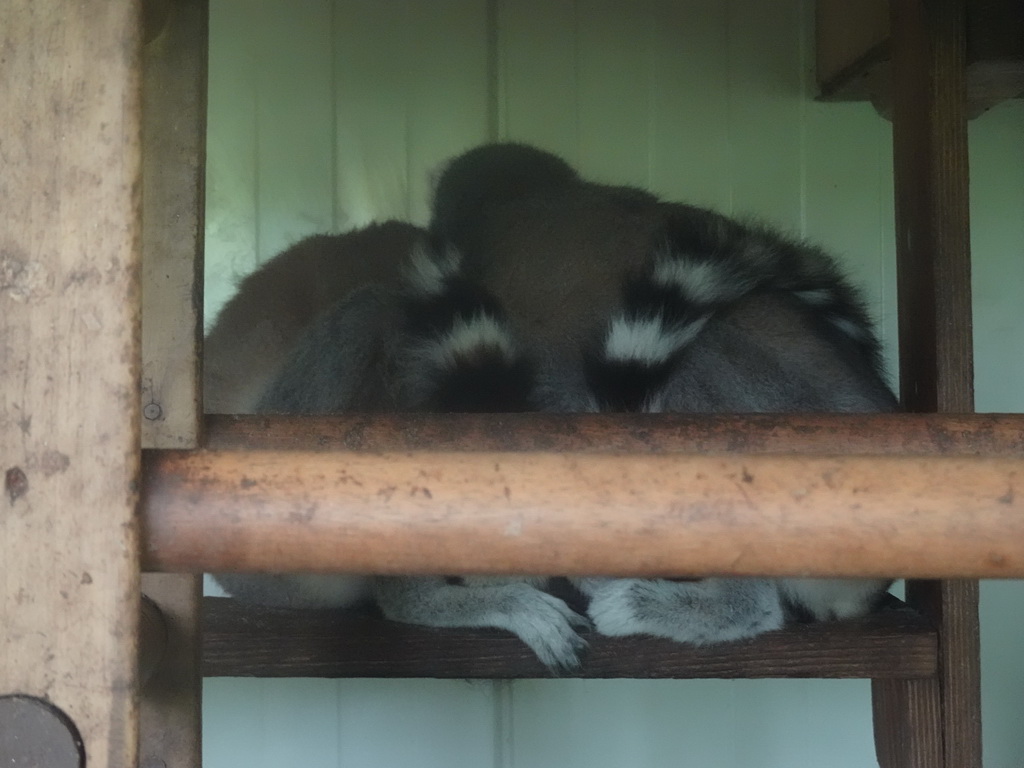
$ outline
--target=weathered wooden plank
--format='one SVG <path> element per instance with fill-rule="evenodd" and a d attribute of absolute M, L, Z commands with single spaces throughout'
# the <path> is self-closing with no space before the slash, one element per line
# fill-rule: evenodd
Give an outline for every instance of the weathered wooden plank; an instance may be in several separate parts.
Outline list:
<path fill-rule="evenodd" d="M 176 574 L 143 574 L 143 586 L 146 596 L 158 606 L 164 623 L 165 633 L 162 655 L 143 686 L 140 714 L 140 750 L 141 766 L 164 765 L 176 768 L 198 768 L 201 764 L 201 679 L 200 670 L 202 585 L 200 576 Z"/>
<path fill-rule="evenodd" d="M 0 501 L 0 561 L 5 585 L 0 598 L 4 645 L 0 660 L 0 692 L 44 699 L 74 722 L 90 766 L 125 767 L 136 765 L 139 595 L 139 541 L 135 514 L 139 473 L 139 300 L 141 145 L 139 4 L 127 2 L 70 4 L 56 0 L 12 0 L 4 5 L 0 36 L 0 166 L 0 446 L 6 489 Z M 18 726 L 0 721 L 0 733 L 17 733 Z"/>
<path fill-rule="evenodd" d="M 204 599 L 203 676 L 314 677 L 405 677 L 509 679 L 546 677 L 550 674 L 521 640 L 511 634 L 487 630 L 442 630 L 390 622 L 368 612 L 288 609 L 253 607 L 223 598 Z M 749 641 L 697 648 L 651 637 L 616 638 L 587 634 L 589 646 L 581 668 L 565 675 L 586 678 L 745 678 L 749 677 L 922 678 L 935 675 L 937 650 L 936 634 L 929 623 L 910 610 L 890 608 L 854 621 L 792 626 Z"/>
<path fill-rule="evenodd" d="M 924 680 L 904 680 L 876 679 L 872 682 L 876 753 L 881 768 L 938 768 L 949 764 L 944 761 L 940 683 L 937 677 Z"/>
<path fill-rule="evenodd" d="M 144 487 L 145 561 L 147 569 L 200 571 L 295 570 L 406 573 L 534 573 L 699 576 L 711 574 L 848 576 L 1024 575 L 1024 494 L 1019 494 L 1024 458 L 763 455 L 613 454 L 574 452 L 422 452 L 198 451 L 164 452 L 148 458 Z"/>
<path fill-rule="evenodd" d="M 207 0 L 147 0 L 143 3 L 146 25 L 146 44 L 143 50 L 143 312 L 142 445 L 153 448 L 195 448 L 201 432 L 200 356 L 203 271 L 204 190 L 208 21 Z M 140 753 L 142 764 L 197 768 L 200 764 L 201 679 L 198 670 L 201 576 L 188 574 L 144 574 L 141 589 L 160 609 L 165 631 L 163 654 L 144 685 L 140 709 Z"/>
<path fill-rule="evenodd" d="M 891 4 L 894 98 L 893 127 L 902 401 L 909 410 L 963 413 L 973 410 L 973 360 L 967 130 L 968 105 L 965 80 L 967 4 L 962 0 L 902 0 Z M 908 601 L 931 618 L 940 632 L 940 673 L 934 681 L 874 684 L 876 742 L 882 767 L 940 765 L 950 768 L 981 768 L 978 590 L 975 581 L 908 582 Z M 949 572 L 954 577 L 974 574 Z"/>
<path fill-rule="evenodd" d="M 143 51 L 143 192 L 142 439 L 146 448 L 190 448 L 198 445 L 201 426 L 199 398 L 203 247 L 203 177 L 205 144 L 207 7 L 205 0 L 147 0 L 148 40 Z"/>
<path fill-rule="evenodd" d="M 973 411 L 973 361 L 967 133 L 964 87 L 963 25 L 956 8 L 945 8 L 948 4 L 906 0 L 893 4 L 893 24 L 898 44 L 894 53 L 899 89 L 894 113 L 893 138 L 899 302 L 901 400 L 910 411 L 960 413 Z"/>
<path fill-rule="evenodd" d="M 946 768 L 981 768 L 982 757 L 979 585 L 977 581 L 960 579 L 938 582 L 907 582 L 907 597 L 915 607 L 924 612 L 939 629 L 939 693 L 942 704 L 941 717 L 944 756 Z"/>
<path fill-rule="evenodd" d="M 746 415 L 640 414 L 357 414 L 282 416 L 207 416 L 204 447 L 217 451 L 276 450 L 388 452 L 393 451 L 525 451 L 631 453 L 873 455 L 1024 457 L 1024 414 L 750 414 Z"/>

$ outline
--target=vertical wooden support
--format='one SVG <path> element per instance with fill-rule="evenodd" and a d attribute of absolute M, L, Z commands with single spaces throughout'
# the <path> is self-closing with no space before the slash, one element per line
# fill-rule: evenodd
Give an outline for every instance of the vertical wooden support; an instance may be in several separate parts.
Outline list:
<path fill-rule="evenodd" d="M 964 82 L 964 1 L 958 0 L 897 0 L 893 5 L 894 68 L 898 76 L 893 131 L 900 323 L 900 373 L 902 402 L 908 410 L 920 412 L 969 412 L 973 410 L 973 363 L 967 137 Z"/>
<path fill-rule="evenodd" d="M 206 0 L 144 0 L 147 40 L 143 50 L 143 147 L 143 296 L 142 443 L 145 448 L 197 448 L 201 424 L 199 400 L 202 288 L 203 204 L 206 112 L 207 34 L 208 16 Z"/>
<path fill-rule="evenodd" d="M 143 689 L 161 665 L 166 651 L 169 632 L 167 620 L 154 600 L 143 596 L 141 604 L 139 635 L 139 677 L 140 685 Z"/>
<path fill-rule="evenodd" d="M 966 94 L 965 77 L 965 0 L 893 0 L 891 7 L 895 107 L 893 121 L 900 330 L 901 390 L 904 405 L 911 411 L 968 412 L 973 410 L 973 366 L 970 265 Z M 908 600 L 934 619 L 940 631 L 940 671 L 936 680 L 874 682 L 876 743 L 881 766 L 944 766 L 948 768 L 981 768 L 978 596 L 977 581 L 908 582 Z"/>
<path fill-rule="evenodd" d="M 207 0 L 144 0 L 145 44 L 143 51 L 143 187 L 142 444 L 154 448 L 192 448 L 198 446 L 201 426 L 200 381 L 203 215 L 208 17 Z M 168 626 L 167 646 L 161 663 L 143 690 L 140 719 L 142 765 L 197 768 L 201 761 L 201 578 L 193 575 L 143 574 L 142 591 L 159 606 Z"/>
<path fill-rule="evenodd" d="M 137 2 L 69 3 L 58 0 L 6 0 L 0 30 L 0 345 L 0 459 L 5 483 L 0 502 L 0 625 L 3 629 L 3 651 L 0 655 L 0 694 L 15 694 L 0 711 L 0 732 L 17 747 L 27 719 L 4 722 L 4 712 L 27 710 L 20 703 L 41 702 L 80 737 L 81 752 L 90 768 L 135 766 L 137 747 L 137 634 L 139 618 L 139 542 L 136 513 L 140 452 L 139 414 L 140 94 L 140 24 Z M 11 765 L 18 755 L 0 755 L 0 763 Z"/>
<path fill-rule="evenodd" d="M 202 586 L 201 577 L 176 574 L 143 574 L 143 586 L 146 596 L 158 605 L 167 627 L 166 645 L 160 662 L 142 690 L 140 718 L 140 765 L 144 768 L 159 766 L 170 768 L 198 768 L 201 764 L 201 632 L 200 611 Z"/>

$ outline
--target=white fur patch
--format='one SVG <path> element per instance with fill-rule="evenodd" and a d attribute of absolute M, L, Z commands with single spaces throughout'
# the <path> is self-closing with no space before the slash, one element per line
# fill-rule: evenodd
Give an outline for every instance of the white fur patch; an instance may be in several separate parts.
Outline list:
<path fill-rule="evenodd" d="M 605 357 L 611 361 L 626 362 L 633 361 L 649 364 L 659 364 L 665 362 L 676 352 L 695 338 L 708 318 L 702 317 L 679 328 L 666 328 L 660 317 L 632 320 L 620 316 L 613 320 L 605 341 Z"/>
<path fill-rule="evenodd" d="M 498 349 L 508 360 L 515 356 L 515 348 L 512 338 L 501 322 L 491 316 L 480 313 L 469 322 L 459 317 L 444 335 L 429 344 L 424 352 L 432 363 L 440 367 L 452 367 L 459 357 L 466 356 L 476 350 L 484 348 Z"/>
<path fill-rule="evenodd" d="M 427 250 L 421 243 L 415 247 L 410 258 L 410 266 L 408 274 L 408 281 L 415 290 L 427 294 L 435 294 L 443 292 L 445 280 L 458 273 L 461 263 L 461 255 L 453 248 L 448 248 L 443 255 L 436 254 Z"/>
<path fill-rule="evenodd" d="M 778 583 L 782 594 L 793 602 L 805 608 L 819 621 L 846 618 L 865 614 L 870 610 L 875 601 L 888 585 L 888 580 L 862 579 L 780 579 Z"/>
<path fill-rule="evenodd" d="M 645 413 L 660 413 L 664 412 L 665 406 L 665 395 L 663 391 L 659 391 L 649 397 L 641 406 L 640 412 Z"/>
<path fill-rule="evenodd" d="M 816 307 L 825 306 L 833 302 L 833 297 L 832 292 L 827 289 L 813 289 L 811 290 L 798 291 L 794 293 L 797 298 L 805 303 Z"/>
<path fill-rule="evenodd" d="M 726 279 L 726 275 L 719 264 L 706 261 L 690 261 L 678 257 L 671 260 L 660 261 L 654 268 L 653 281 L 667 287 L 673 287 L 680 291 L 686 300 L 700 304 L 714 304 L 733 297 L 735 292 Z"/>
<path fill-rule="evenodd" d="M 865 338 L 867 334 L 864 328 L 849 319 L 839 316 L 832 316 L 828 319 L 837 329 L 851 338 L 857 340 L 861 340 Z"/>

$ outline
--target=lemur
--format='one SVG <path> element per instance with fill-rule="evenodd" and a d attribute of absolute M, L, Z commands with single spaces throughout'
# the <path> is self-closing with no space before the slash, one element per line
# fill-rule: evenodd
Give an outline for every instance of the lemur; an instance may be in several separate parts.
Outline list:
<path fill-rule="evenodd" d="M 830 258 L 820 249 L 698 207 L 665 202 L 642 190 L 590 183 L 557 156 L 520 144 L 490 144 L 469 151 L 449 162 L 436 183 L 429 230 L 401 254 L 408 259 L 400 281 L 390 273 L 344 283 L 346 295 L 311 319 L 299 336 L 254 406 L 260 412 L 416 411 L 687 412 L 891 411 L 898 407 L 881 371 L 879 345 L 861 301 Z M 693 581 L 643 578 L 579 578 L 572 581 L 589 601 L 583 616 L 546 589 L 548 578 L 301 576 L 219 576 L 228 591 L 250 600 L 301 605 L 340 605 L 370 597 L 390 619 L 442 627 L 497 627 L 516 633 L 553 671 L 575 667 L 586 645 L 580 631 L 589 626 L 606 635 L 650 634 L 697 645 L 735 640 L 779 628 L 787 618 L 824 620 L 866 613 L 891 584 L 886 580 L 711 578 Z M 244 283 L 235 308 L 246 301 Z"/>
<path fill-rule="evenodd" d="M 204 340 L 203 395 L 205 411 L 212 413 L 251 413 L 303 333 L 333 305 L 358 288 L 372 284 L 395 287 L 401 283 L 403 266 L 414 244 L 425 234 L 423 229 L 402 222 L 389 221 L 340 235 L 314 235 L 294 244 L 243 279 L 233 297 L 222 308 Z"/>

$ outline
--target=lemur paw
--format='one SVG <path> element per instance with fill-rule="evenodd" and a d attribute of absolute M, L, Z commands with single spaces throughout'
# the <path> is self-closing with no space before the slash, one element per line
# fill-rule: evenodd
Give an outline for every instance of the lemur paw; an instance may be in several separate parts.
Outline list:
<path fill-rule="evenodd" d="M 502 618 L 494 623 L 514 633 L 532 649 L 542 663 L 553 671 L 567 671 L 577 668 L 580 663 L 580 655 L 588 644 L 576 631 L 591 627 L 588 619 L 572 610 L 563 600 L 528 585 L 511 585 L 498 588 L 505 592 L 499 603 Z"/>

